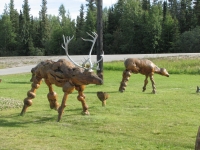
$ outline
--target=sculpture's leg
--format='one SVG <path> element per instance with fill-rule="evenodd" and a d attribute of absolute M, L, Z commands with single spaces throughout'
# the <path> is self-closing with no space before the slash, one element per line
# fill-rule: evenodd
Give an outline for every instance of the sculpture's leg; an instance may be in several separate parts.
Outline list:
<path fill-rule="evenodd" d="M 30 89 L 27 93 L 27 98 L 24 99 L 24 105 L 20 115 L 24 115 L 28 107 L 32 105 L 32 99 L 34 99 L 36 95 L 36 89 L 38 89 L 42 81 L 42 78 L 41 78 L 37 76 L 35 76 L 33 80 L 33 82 L 31 86 L 32 86 L 31 91 Z"/>
<path fill-rule="evenodd" d="M 57 121 L 59 122 L 62 116 L 64 109 L 66 106 L 66 102 L 69 94 L 71 94 L 74 90 L 75 86 L 68 82 L 63 86 L 64 97 L 63 95 L 61 106 L 58 108 L 58 120 Z"/>
<path fill-rule="evenodd" d="M 148 83 L 148 77 L 147 75 L 144 81 L 143 92 L 146 90 L 146 86 Z"/>
<path fill-rule="evenodd" d="M 83 92 L 85 88 L 85 86 L 83 85 L 79 86 L 77 86 L 74 88 L 78 91 L 78 95 L 77 98 L 82 104 L 83 111 L 82 114 L 87 115 L 89 115 L 88 107 L 85 100 L 85 94 L 84 96 Z"/>
<path fill-rule="evenodd" d="M 155 94 L 156 93 L 155 80 L 154 82 L 153 75 L 152 76 L 151 74 L 150 79 L 152 83 L 152 90 L 153 88 L 152 93 Z"/>
<path fill-rule="evenodd" d="M 122 80 L 120 84 L 119 90 L 120 92 L 124 92 L 127 85 L 127 83 L 130 77 L 132 72 L 129 70 L 124 70 L 122 76 Z"/>
<path fill-rule="evenodd" d="M 45 78 L 45 82 L 49 89 L 49 94 L 48 92 L 47 96 L 50 106 L 50 108 L 53 109 L 57 110 L 59 106 L 59 105 L 57 101 L 57 94 L 58 93 L 54 92 L 52 85 L 47 78 L 46 80 Z"/>

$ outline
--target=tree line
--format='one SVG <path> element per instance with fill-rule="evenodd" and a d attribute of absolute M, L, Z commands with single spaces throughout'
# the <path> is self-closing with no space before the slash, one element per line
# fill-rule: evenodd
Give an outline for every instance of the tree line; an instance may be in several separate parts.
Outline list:
<path fill-rule="evenodd" d="M 156 0 L 118 0 L 117 3 L 108 8 L 103 8 L 103 49 L 105 54 L 123 54 L 156 53 L 188 53 L 199 52 L 200 42 L 200 0 L 166 0 L 162 1 Z M 47 14 L 47 0 L 41 0 L 41 9 L 39 13 L 39 17 L 33 17 L 30 13 L 31 8 L 27 0 L 23 1 L 22 9 L 18 12 L 14 6 L 14 0 L 10 0 L 10 3 L 5 5 L 4 11 L 2 15 L 0 15 L 0 56 L 38 56 L 61 55 L 65 55 L 65 52 L 61 46 L 63 42 L 63 35 L 68 36 L 75 36 L 69 45 L 69 54 L 76 55 L 88 54 L 91 44 L 82 40 L 81 37 L 88 38 L 87 32 L 96 32 L 97 24 L 97 9 L 96 0 L 88 0 L 86 5 L 81 4 L 79 14 L 76 19 L 71 19 L 70 12 L 67 12 L 63 4 L 62 3 L 58 9 L 59 14 L 58 16 Z M 95 49 L 92 53 L 96 54 Z"/>

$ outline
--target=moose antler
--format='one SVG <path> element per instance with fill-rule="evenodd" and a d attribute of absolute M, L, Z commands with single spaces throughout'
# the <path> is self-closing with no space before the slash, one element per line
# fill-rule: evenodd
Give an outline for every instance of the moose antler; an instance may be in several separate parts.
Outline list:
<path fill-rule="evenodd" d="M 91 69 L 95 66 L 92 64 L 91 58 L 91 54 L 95 43 L 98 36 L 95 32 L 92 32 L 93 35 L 92 35 L 87 32 L 87 34 L 93 38 L 94 39 L 85 39 L 81 38 L 85 41 L 89 41 L 93 43 L 91 48 L 89 54 L 88 58 L 86 59 L 85 60 L 82 65 L 83 66 L 79 65 L 72 60 L 68 53 L 68 46 L 69 42 L 73 39 L 74 36 L 71 37 L 73 38 L 67 37 L 69 36 L 65 37 L 63 34 L 64 43 L 64 47 L 62 44 L 62 48 L 65 49 L 66 54 L 67 56 L 70 60 L 72 62 L 77 66 L 88 70 L 91 72 L 94 71 Z M 97 66 L 97 69 L 99 69 L 98 64 L 103 58 L 104 54 L 104 52 L 101 56 L 101 59 L 96 62 Z M 85 63 L 89 63 L 89 68 L 85 67 L 83 67 L 87 64 Z M 65 40 L 66 38 L 66 42 Z"/>

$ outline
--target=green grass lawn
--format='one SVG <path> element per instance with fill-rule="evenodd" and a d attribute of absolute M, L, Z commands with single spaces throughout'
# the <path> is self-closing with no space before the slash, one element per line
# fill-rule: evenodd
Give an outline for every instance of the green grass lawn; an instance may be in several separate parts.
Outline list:
<path fill-rule="evenodd" d="M 2 81 L 0 84 L 0 102 L 1 106 L 0 117 L 0 149 L 11 150 L 9 149 L 52 150 L 62 149 L 73 150 L 154 150 L 193 150 L 196 138 L 197 131 L 200 124 L 200 106 L 200 95 L 196 93 L 196 86 L 200 84 L 200 77 L 197 73 L 191 74 L 170 74 L 169 78 L 158 75 L 153 75 L 156 83 L 157 94 L 151 94 L 152 88 L 149 80 L 146 92 L 142 92 L 144 76 L 139 74 L 132 74 L 127 87 L 124 93 L 117 92 L 118 90 L 122 76 L 122 71 L 116 71 L 109 66 L 114 66 L 123 67 L 123 63 L 117 62 L 112 62 L 104 66 L 109 69 L 104 70 L 104 85 L 88 85 L 85 90 L 86 100 L 89 107 L 90 116 L 81 115 L 82 108 L 80 102 L 76 99 L 77 95 L 76 91 L 70 95 L 67 102 L 67 106 L 60 122 L 57 122 L 57 111 L 49 109 L 49 104 L 47 99 L 48 89 L 44 82 L 42 83 L 36 94 L 37 94 L 32 106 L 28 108 L 25 116 L 19 116 L 26 93 L 31 87 L 30 79 L 31 75 L 29 73 L 25 74 L 11 75 L 1 76 Z M 103 91 L 109 93 L 106 107 L 102 107 L 96 95 L 96 91 Z M 54 86 L 55 91 L 58 93 L 59 102 L 60 104 L 63 94 L 62 89 Z"/>

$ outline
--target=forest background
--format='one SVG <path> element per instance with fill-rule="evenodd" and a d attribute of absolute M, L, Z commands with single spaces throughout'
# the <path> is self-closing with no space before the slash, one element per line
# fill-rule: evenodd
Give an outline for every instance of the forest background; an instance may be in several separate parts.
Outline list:
<path fill-rule="evenodd" d="M 171 0 L 165 1 L 153 0 L 118 0 L 116 4 L 108 8 L 103 8 L 103 49 L 105 54 L 134 54 L 167 53 L 198 53 L 200 50 L 200 0 Z M 5 5 L 4 13 L 0 15 L 0 56 L 40 56 L 61 55 L 65 55 L 65 52 L 60 45 L 63 43 L 63 35 L 68 36 L 74 36 L 74 38 L 69 45 L 69 53 L 72 55 L 83 55 L 88 54 L 91 44 L 90 42 L 84 42 L 81 38 L 89 38 L 86 32 L 96 32 L 97 13 L 96 0 L 87 0 L 87 5 L 80 4 L 80 15 L 75 19 L 71 19 L 70 12 L 67 12 L 63 4 L 58 8 L 59 14 L 58 16 L 47 14 L 47 0 L 41 0 L 41 10 L 39 13 L 39 17 L 33 17 L 30 13 L 31 6 L 29 5 L 28 0 L 25 0 L 19 13 L 14 6 L 14 0 L 10 0 L 10 4 Z M 92 54 L 96 54 L 96 50 L 94 50 Z"/>

